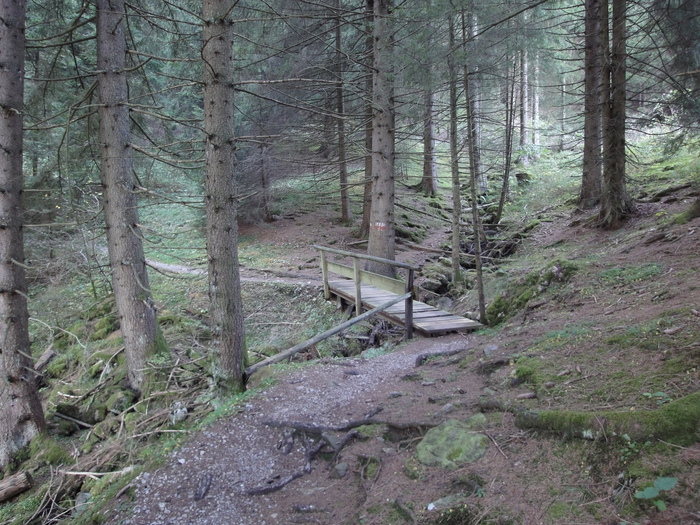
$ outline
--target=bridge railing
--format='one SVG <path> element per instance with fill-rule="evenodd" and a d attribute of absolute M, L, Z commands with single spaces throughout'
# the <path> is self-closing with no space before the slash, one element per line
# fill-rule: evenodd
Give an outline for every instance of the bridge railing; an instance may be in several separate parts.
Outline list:
<path fill-rule="evenodd" d="M 330 299 L 329 275 L 333 273 L 353 280 L 355 284 L 355 291 L 354 295 L 356 316 L 362 315 L 362 300 L 361 285 L 365 283 L 398 295 L 409 294 L 405 300 L 405 316 L 406 338 L 411 338 L 413 334 L 413 304 L 414 274 L 418 267 L 408 264 L 369 255 L 346 251 L 315 245 L 313 246 L 320 251 L 321 259 L 321 267 L 323 276 L 324 296 L 327 300 Z M 362 262 L 367 260 L 378 262 L 406 270 L 406 281 L 399 280 L 362 269 Z M 328 254 L 352 258 L 352 266 L 329 260 Z"/>

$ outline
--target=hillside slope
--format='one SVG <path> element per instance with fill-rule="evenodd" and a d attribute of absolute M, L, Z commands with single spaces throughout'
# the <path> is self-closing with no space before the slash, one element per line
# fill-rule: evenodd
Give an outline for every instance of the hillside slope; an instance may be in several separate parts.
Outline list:
<path fill-rule="evenodd" d="M 700 451 L 697 407 L 679 414 L 693 419 L 685 433 L 664 433 L 649 416 L 698 395 L 700 380 L 700 218 L 676 225 L 669 219 L 688 208 L 698 192 L 687 187 L 654 202 L 639 205 L 639 212 L 619 231 L 605 232 L 586 226 L 586 218 L 555 209 L 541 214 L 541 223 L 515 256 L 490 275 L 489 291 L 505 294 L 507 304 L 526 294 L 522 308 L 505 314 L 501 325 L 474 334 L 415 340 L 379 357 L 333 359 L 263 372 L 252 383 L 269 385 L 239 405 L 235 413 L 194 436 L 184 446 L 169 453 L 161 470 L 141 473 L 107 510 L 94 511 L 93 518 L 107 523 L 144 524 L 423 523 L 700 524 Z M 479 459 L 447 470 L 422 464 L 416 458 L 416 446 L 428 429 L 450 419 L 465 420 L 491 406 L 477 431 L 488 437 L 487 453 Z M 313 259 L 313 252 L 304 253 L 304 228 L 290 219 L 265 232 L 268 242 L 298 243 L 293 255 L 300 261 Z M 519 414 L 544 412 L 565 417 L 545 426 L 553 432 L 535 432 Z M 588 414 L 599 423 L 596 440 L 578 438 L 578 419 L 571 412 Z M 634 498 L 636 492 L 668 478 L 677 481 L 654 496 Z M 472 310 L 474 298 L 469 295 L 454 306 Z M 625 414 L 625 426 L 615 426 L 613 414 Z M 560 280 L 552 268 L 569 268 Z M 417 257 L 409 249 L 400 256 Z"/>

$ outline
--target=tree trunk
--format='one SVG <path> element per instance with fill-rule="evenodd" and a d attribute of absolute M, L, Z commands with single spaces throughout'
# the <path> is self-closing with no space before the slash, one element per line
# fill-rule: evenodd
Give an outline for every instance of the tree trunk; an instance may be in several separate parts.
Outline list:
<path fill-rule="evenodd" d="M 458 286 L 462 279 L 460 259 L 460 236 L 461 203 L 460 186 L 458 135 L 458 106 L 457 74 L 454 53 L 449 53 L 448 58 L 449 79 L 450 145 L 450 159 L 452 190 L 452 233 L 451 252 L 452 282 L 454 286 Z M 450 14 L 449 25 L 449 43 L 450 49 L 455 49 L 455 30 L 453 18 Z"/>
<path fill-rule="evenodd" d="M 578 203 L 581 208 L 591 208 L 599 203 L 601 195 L 601 102 L 602 66 L 601 17 L 601 9 L 600 0 L 586 0 L 585 29 L 585 56 L 584 135 L 582 180 Z"/>
<path fill-rule="evenodd" d="M 369 235 L 370 227 L 372 196 L 372 184 L 373 180 L 372 171 L 372 138 L 373 134 L 372 121 L 372 111 L 373 57 L 373 41 L 372 30 L 374 13 L 373 12 L 372 2 L 368 1 L 366 9 L 366 30 L 367 36 L 365 40 L 366 67 L 365 96 L 366 101 L 365 108 L 365 124 L 364 128 L 365 134 L 364 179 L 363 208 L 362 221 L 359 234 L 360 238 L 367 238 Z"/>
<path fill-rule="evenodd" d="M 470 162 L 470 185 L 472 205 L 472 228 L 474 240 L 474 248 L 476 279 L 476 285 L 480 315 L 479 321 L 486 324 L 486 308 L 481 255 L 482 249 L 482 234 L 481 221 L 479 213 L 477 188 L 478 184 L 478 174 L 476 160 L 476 144 L 477 138 L 475 133 L 477 128 L 475 124 L 474 106 L 471 93 L 471 85 L 468 65 L 465 61 L 463 68 L 467 121 L 467 143 Z M 462 12 L 463 36 L 467 37 L 464 12 Z M 468 56 L 466 48 L 465 43 L 465 56 Z M 462 39 L 466 42 L 466 38 Z"/>
<path fill-rule="evenodd" d="M 559 144 L 558 148 L 559 152 L 563 152 L 565 148 L 565 138 L 567 126 L 566 96 L 568 83 L 567 81 L 567 77 L 563 75 L 562 80 L 562 84 L 560 90 L 560 117 L 559 121 L 560 127 L 560 133 Z"/>
<path fill-rule="evenodd" d="M 510 176 L 512 160 L 513 136 L 515 121 L 515 65 L 512 69 L 508 68 L 506 71 L 505 86 L 506 84 L 505 97 L 505 130 L 504 153 L 504 170 L 498 208 L 493 223 L 498 224 L 501 219 L 505 205 L 509 195 Z"/>
<path fill-rule="evenodd" d="M 481 86 L 478 73 L 478 68 L 474 67 L 470 73 L 471 77 L 469 80 L 470 93 L 469 102 L 470 106 L 469 110 L 472 116 L 471 128 L 471 132 L 474 138 L 473 150 L 473 154 L 474 167 L 477 179 L 477 191 L 479 196 L 484 196 L 488 191 L 487 176 L 482 164 L 481 155 Z M 462 18 L 463 30 L 468 36 L 469 41 L 476 41 L 478 37 L 478 20 L 477 16 L 474 12 L 473 0 L 469 3 L 472 14 L 469 18 L 469 24 L 467 24 L 466 17 L 469 16 L 462 12 Z M 467 56 L 465 48 L 465 56 Z"/>
<path fill-rule="evenodd" d="M 603 184 L 599 222 L 601 227 L 615 229 L 621 226 L 621 222 L 630 214 L 632 206 L 626 187 L 626 154 L 625 150 L 626 110 L 626 0 L 612 0 L 612 39 L 610 55 L 609 110 L 605 127 L 607 148 L 604 152 L 604 163 Z"/>
<path fill-rule="evenodd" d="M 346 155 L 346 143 L 344 99 L 343 72 L 343 60 L 341 32 L 341 7 L 340 0 L 336 0 L 335 9 L 336 9 L 335 26 L 335 48 L 336 83 L 336 107 L 337 117 L 339 178 L 341 205 L 341 220 L 347 224 L 351 219 L 351 215 L 348 182 L 348 175 Z"/>
<path fill-rule="evenodd" d="M 270 187 L 267 167 L 266 162 L 268 144 L 264 142 L 260 142 L 260 169 L 261 196 L 262 216 L 264 221 L 268 223 L 274 222 L 270 208 Z"/>
<path fill-rule="evenodd" d="M 437 165 L 435 151 L 435 126 L 433 113 L 434 111 L 434 95 L 430 89 L 425 89 L 424 94 L 423 136 L 423 171 L 421 183 L 421 187 L 422 191 L 425 196 L 435 196 L 437 193 Z"/>
<path fill-rule="evenodd" d="M 373 5 L 374 22 L 373 39 L 374 48 L 373 101 L 372 180 L 372 196 L 368 250 L 369 255 L 391 260 L 395 259 L 395 234 L 394 195 L 395 190 L 394 169 L 394 135 L 395 127 L 393 91 L 392 64 L 393 55 L 390 16 L 391 0 L 374 0 Z M 391 277 L 395 275 L 394 268 L 380 262 L 368 261 L 367 270 Z"/>
<path fill-rule="evenodd" d="M 235 139 L 234 135 L 233 40 L 232 22 L 230 18 L 231 4 L 230 0 L 203 0 L 203 49 L 204 119 L 206 166 L 205 196 L 210 315 L 213 348 L 219 353 L 217 376 L 218 385 L 226 394 L 245 390 L 244 377 L 246 359 L 239 263 L 238 259 L 237 192 L 235 173 Z"/>
<path fill-rule="evenodd" d="M 529 162 L 528 148 L 529 142 L 529 85 L 528 60 L 528 53 L 526 48 L 520 49 L 520 59 L 519 63 L 520 67 L 520 134 L 519 142 L 520 150 L 519 162 L 524 166 L 527 166 Z"/>
<path fill-rule="evenodd" d="M 128 370 L 128 380 L 131 387 L 139 393 L 147 389 L 145 370 L 147 356 L 156 352 L 161 337 L 157 328 L 155 308 L 151 296 L 139 223 L 138 206 L 133 169 L 133 151 L 129 143 L 130 127 L 126 65 L 126 29 L 124 0 L 97 0 L 97 45 L 99 108 L 103 202 L 113 289 L 123 337 Z"/>
<path fill-rule="evenodd" d="M 3 150 L 0 156 L 0 254 L 0 333 L 4 334 L 0 342 L 0 447 L 0 471 L 4 470 L 13 454 L 28 444 L 34 436 L 45 428 L 44 416 L 32 372 L 28 326 L 27 291 L 25 276 L 22 224 L 23 210 L 22 200 L 23 176 L 22 168 L 24 69 L 25 37 L 24 33 L 25 5 L 23 1 L 0 2 L 0 107 L 0 135 Z"/>
<path fill-rule="evenodd" d="M 539 158 L 541 141 L 540 124 L 541 117 L 540 112 L 540 105 L 541 97 L 540 95 L 541 77 L 540 55 L 538 51 L 535 55 L 534 68 L 534 78 L 531 98 L 532 100 L 532 117 L 531 121 L 532 133 L 532 143 L 535 147 L 534 150 L 534 155 L 536 160 Z"/>

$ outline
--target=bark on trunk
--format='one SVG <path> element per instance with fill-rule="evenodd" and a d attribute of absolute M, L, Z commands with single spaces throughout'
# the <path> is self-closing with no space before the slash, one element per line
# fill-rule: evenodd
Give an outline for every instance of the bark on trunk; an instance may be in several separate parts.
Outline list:
<path fill-rule="evenodd" d="M 459 165 L 457 113 L 457 74 L 454 54 L 450 53 L 448 57 L 449 81 L 450 141 L 450 158 L 452 189 L 452 230 L 451 253 L 452 282 L 456 287 L 462 280 L 462 276 L 460 260 L 460 229 L 461 209 L 460 180 Z M 454 48 L 455 42 L 455 29 L 452 17 L 450 17 L 449 26 L 449 37 L 450 49 Z"/>
<path fill-rule="evenodd" d="M 604 162 L 603 185 L 599 223 L 604 228 L 615 229 L 620 227 L 623 220 L 630 214 L 632 206 L 626 187 L 626 142 L 625 138 L 626 124 L 626 0 L 613 0 L 612 11 L 612 38 L 610 55 L 609 112 L 605 128 L 607 137 L 607 149 L 604 153 Z"/>
<path fill-rule="evenodd" d="M 368 248 L 368 254 L 373 256 L 391 260 L 395 259 L 395 232 L 394 199 L 395 186 L 394 173 L 394 156 L 395 132 L 392 68 L 392 41 L 390 17 L 391 0 L 374 0 L 374 21 L 373 40 L 374 48 L 373 102 L 372 181 L 373 185 Z M 368 261 L 367 270 L 393 277 L 395 272 L 393 267 L 376 261 Z"/>
<path fill-rule="evenodd" d="M 422 192 L 427 196 L 435 196 L 437 193 L 437 165 L 435 151 L 435 125 L 433 116 L 434 106 L 434 95 L 429 89 L 424 91 L 423 141 L 423 171 L 421 185 Z"/>
<path fill-rule="evenodd" d="M 336 66 L 336 88 L 337 138 L 339 173 L 340 194 L 341 204 L 341 220 L 347 224 L 351 219 L 351 215 L 348 182 L 348 175 L 346 155 L 346 136 L 344 116 L 345 111 L 344 106 L 343 63 L 342 43 L 341 34 L 341 7 L 340 0 L 336 0 L 335 37 L 336 54 L 335 58 Z"/>
<path fill-rule="evenodd" d="M 364 183 L 363 206 L 362 223 L 360 229 L 359 236 L 364 239 L 369 237 L 370 225 L 372 197 L 372 138 L 373 134 L 372 125 L 372 95 L 373 73 L 373 41 L 372 30 L 374 13 L 371 1 L 368 1 L 366 11 L 366 30 L 367 36 L 365 41 L 366 65 L 365 100 L 366 98 L 365 113 L 365 128 Z"/>
<path fill-rule="evenodd" d="M 4 470 L 13 454 L 28 444 L 35 435 L 45 428 L 44 415 L 35 385 L 28 329 L 27 288 L 25 277 L 22 224 L 23 208 L 21 199 L 23 183 L 22 162 L 23 128 L 24 55 L 25 51 L 24 26 L 25 15 L 24 2 L 0 2 L 0 71 L 0 136 L 3 150 L 0 156 L 0 281 L 0 331 L 3 335 L 0 341 L 0 433 L 0 471 Z"/>
<path fill-rule="evenodd" d="M 159 335 L 156 322 L 156 312 L 151 296 L 139 223 L 138 206 L 133 169 L 132 149 L 129 143 L 130 128 L 127 79 L 125 68 L 126 62 L 125 0 L 97 0 L 97 36 L 99 109 L 103 198 L 109 256 L 112 273 L 112 283 L 124 341 L 129 384 L 135 391 L 140 392 L 147 388 L 145 370 L 147 356 L 155 353 Z"/>
<path fill-rule="evenodd" d="M 246 357 L 237 242 L 237 192 L 235 175 L 234 99 L 233 76 L 233 29 L 230 17 L 230 0 L 204 0 L 203 5 L 203 66 L 206 169 L 205 198 L 209 290 L 212 343 L 219 355 L 217 375 L 220 387 L 227 392 L 243 391 L 245 387 L 244 378 Z"/>
<path fill-rule="evenodd" d="M 488 191 L 488 183 L 486 174 L 483 168 L 481 157 L 481 86 L 478 73 L 478 67 L 472 67 L 469 73 L 471 77 L 469 80 L 470 93 L 469 100 L 469 110 L 472 116 L 471 123 L 471 132 L 474 139 L 472 156 L 478 185 L 477 191 L 479 196 L 484 196 Z M 462 11 L 462 17 L 463 31 L 468 37 L 468 41 L 476 41 L 478 37 L 478 20 L 477 16 L 474 12 L 473 0 L 470 4 L 471 16 Z M 466 49 L 466 43 L 467 39 L 465 39 L 465 56 L 469 56 Z"/>
<path fill-rule="evenodd" d="M 526 167 L 529 162 L 528 148 L 529 142 L 529 83 L 528 60 L 528 54 L 527 49 L 521 49 L 520 54 L 520 108 L 520 138 L 519 142 L 520 148 L 520 152 L 519 161 Z"/>
<path fill-rule="evenodd" d="M 599 203 L 601 193 L 602 158 L 601 153 L 601 102 L 602 66 L 601 17 L 601 9 L 600 0 L 586 0 L 585 29 L 585 57 L 584 134 L 582 180 L 579 198 L 579 206 L 583 208 L 591 208 Z"/>

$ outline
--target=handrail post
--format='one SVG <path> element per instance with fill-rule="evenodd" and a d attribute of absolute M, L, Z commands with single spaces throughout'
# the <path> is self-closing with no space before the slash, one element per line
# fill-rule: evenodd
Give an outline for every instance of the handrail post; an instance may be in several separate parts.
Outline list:
<path fill-rule="evenodd" d="M 414 270 L 410 267 L 407 271 L 406 293 L 409 294 L 405 301 L 405 337 L 407 340 L 413 338 L 413 297 L 414 275 Z"/>
<path fill-rule="evenodd" d="M 361 270 L 358 257 L 353 257 L 353 261 L 355 286 L 356 316 L 361 315 L 362 309 L 361 281 Z"/>
<path fill-rule="evenodd" d="M 330 300 L 330 293 L 328 273 L 328 266 L 326 256 L 326 252 L 320 249 L 321 257 L 321 265 L 323 282 L 324 296 L 325 300 Z"/>

